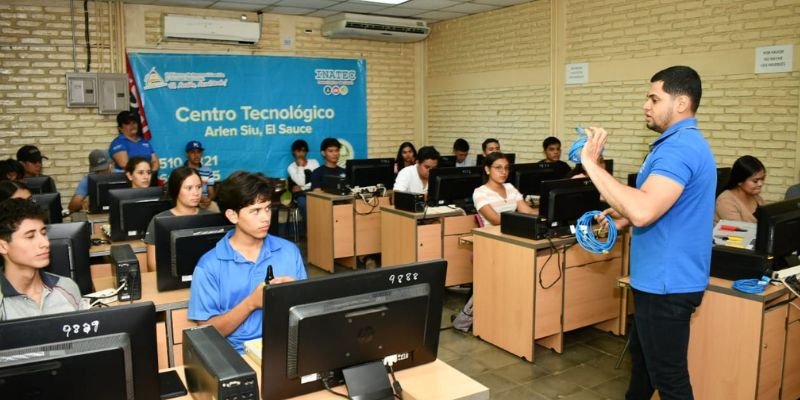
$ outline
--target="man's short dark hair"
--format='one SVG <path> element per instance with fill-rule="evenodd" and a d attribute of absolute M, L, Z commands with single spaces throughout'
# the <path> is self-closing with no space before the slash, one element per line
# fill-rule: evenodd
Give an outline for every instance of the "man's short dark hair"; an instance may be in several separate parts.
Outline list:
<path fill-rule="evenodd" d="M 260 173 L 253 173 L 245 171 L 236 171 L 218 185 L 216 200 L 220 210 L 223 213 L 230 209 L 237 213 L 242 209 L 257 203 L 257 202 L 270 201 L 274 189 L 264 175 Z"/>
<path fill-rule="evenodd" d="M 470 148 L 469 144 L 466 140 L 462 138 L 457 138 L 459 139 L 456 139 L 453 145 L 453 150 L 455 151 L 459 151 L 468 152 Z"/>
<path fill-rule="evenodd" d="M 542 144 L 544 150 L 545 150 L 552 145 L 557 145 L 561 146 L 561 143 L 559 139 L 555 137 L 552 136 L 545 138 Z"/>
<path fill-rule="evenodd" d="M 426 160 L 439 160 L 441 154 L 432 146 L 423 146 L 418 150 L 417 155 L 417 162 L 420 163 L 424 162 Z"/>
<path fill-rule="evenodd" d="M 303 150 L 307 152 L 309 151 L 308 143 L 305 140 L 299 139 L 293 142 L 291 146 L 291 151 L 293 152 Z"/>
<path fill-rule="evenodd" d="M 329 137 L 322 140 L 320 147 L 320 151 L 324 151 L 329 148 L 331 147 L 335 147 L 338 149 L 342 148 L 341 147 L 341 143 L 335 138 Z"/>
<path fill-rule="evenodd" d="M 484 140 L 482 144 L 482 149 L 485 153 L 487 146 L 491 143 L 497 143 L 498 145 L 500 144 L 498 140 L 494 138 L 489 138 L 485 140 Z"/>
<path fill-rule="evenodd" d="M 673 96 L 685 95 L 690 98 L 692 105 L 692 110 L 695 114 L 699 106 L 702 94 L 702 87 L 701 80 L 698 73 L 690 67 L 686 66 L 673 66 L 657 72 L 650 80 L 651 84 L 658 81 L 663 81 L 663 91 Z"/>
<path fill-rule="evenodd" d="M 10 241 L 13 233 L 17 231 L 22 221 L 26 219 L 34 219 L 46 222 L 47 216 L 46 212 L 37 204 L 29 200 L 25 199 L 14 198 L 0 202 L 0 240 Z"/>

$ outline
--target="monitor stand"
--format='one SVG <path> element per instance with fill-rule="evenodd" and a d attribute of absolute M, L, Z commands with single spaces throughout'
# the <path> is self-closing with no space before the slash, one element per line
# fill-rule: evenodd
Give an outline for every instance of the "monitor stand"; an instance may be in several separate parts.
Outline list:
<path fill-rule="evenodd" d="M 372 362 L 348 368 L 342 371 L 348 392 L 348 397 L 353 400 L 393 400 L 394 394 L 387 373 L 386 368 L 381 360 Z"/>

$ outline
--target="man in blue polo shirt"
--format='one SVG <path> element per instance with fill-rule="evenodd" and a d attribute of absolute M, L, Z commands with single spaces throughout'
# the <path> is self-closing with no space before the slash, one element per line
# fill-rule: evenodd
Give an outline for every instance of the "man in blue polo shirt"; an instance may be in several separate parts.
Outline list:
<path fill-rule="evenodd" d="M 602 168 L 598 160 L 607 138 L 606 130 L 594 127 L 587 129 L 587 141 L 581 153 L 582 164 L 590 178 L 612 208 L 604 212 L 612 216 L 618 229 L 633 225 L 630 258 L 630 270 L 634 299 L 634 328 L 631 332 L 632 375 L 625 399 L 650 399 L 656 389 L 662 399 L 693 399 L 687 360 L 691 315 L 701 302 L 709 277 L 716 179 L 716 163 L 710 148 L 697 126 L 696 113 L 702 93 L 700 77 L 693 69 L 683 66 L 674 66 L 658 72 L 652 77 L 644 108 L 647 127 L 661 135 L 651 143 L 650 151 L 639 172 L 635 189 L 619 182 Z"/>
<path fill-rule="evenodd" d="M 209 324 L 214 326 L 240 354 L 244 352 L 243 342 L 261 337 L 263 316 L 262 304 L 264 283 L 268 267 L 272 266 L 274 278 L 268 283 L 273 284 L 308 278 L 299 249 L 291 242 L 268 234 L 271 220 L 271 200 L 272 188 L 262 175 L 240 171 L 234 173 L 218 186 L 217 201 L 221 211 L 235 227 L 218 242 L 216 246 L 200 259 L 193 274 L 188 311 L 188 317 L 202 325 Z"/>

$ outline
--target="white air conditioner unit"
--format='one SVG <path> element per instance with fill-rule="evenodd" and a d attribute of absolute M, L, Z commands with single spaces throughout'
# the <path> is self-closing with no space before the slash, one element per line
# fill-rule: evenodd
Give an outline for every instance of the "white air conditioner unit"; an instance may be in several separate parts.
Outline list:
<path fill-rule="evenodd" d="M 249 44 L 255 44 L 260 40 L 261 27 L 259 22 L 248 22 L 237 19 L 213 18 L 169 14 L 164 16 L 163 35 L 165 39 L 222 41 Z"/>
<path fill-rule="evenodd" d="M 342 13 L 325 18 L 322 28 L 322 35 L 331 38 L 349 38 L 401 42 L 413 42 L 425 39 L 431 31 L 424 20 L 409 19 L 346 13 Z"/>

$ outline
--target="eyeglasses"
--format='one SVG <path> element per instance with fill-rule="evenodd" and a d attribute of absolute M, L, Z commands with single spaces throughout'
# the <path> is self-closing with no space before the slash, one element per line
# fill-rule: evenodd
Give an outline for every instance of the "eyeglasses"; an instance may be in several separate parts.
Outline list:
<path fill-rule="evenodd" d="M 497 165 L 499 166 L 492 166 L 491 168 L 497 171 L 508 171 L 510 170 L 509 166 L 503 166 Z"/>

